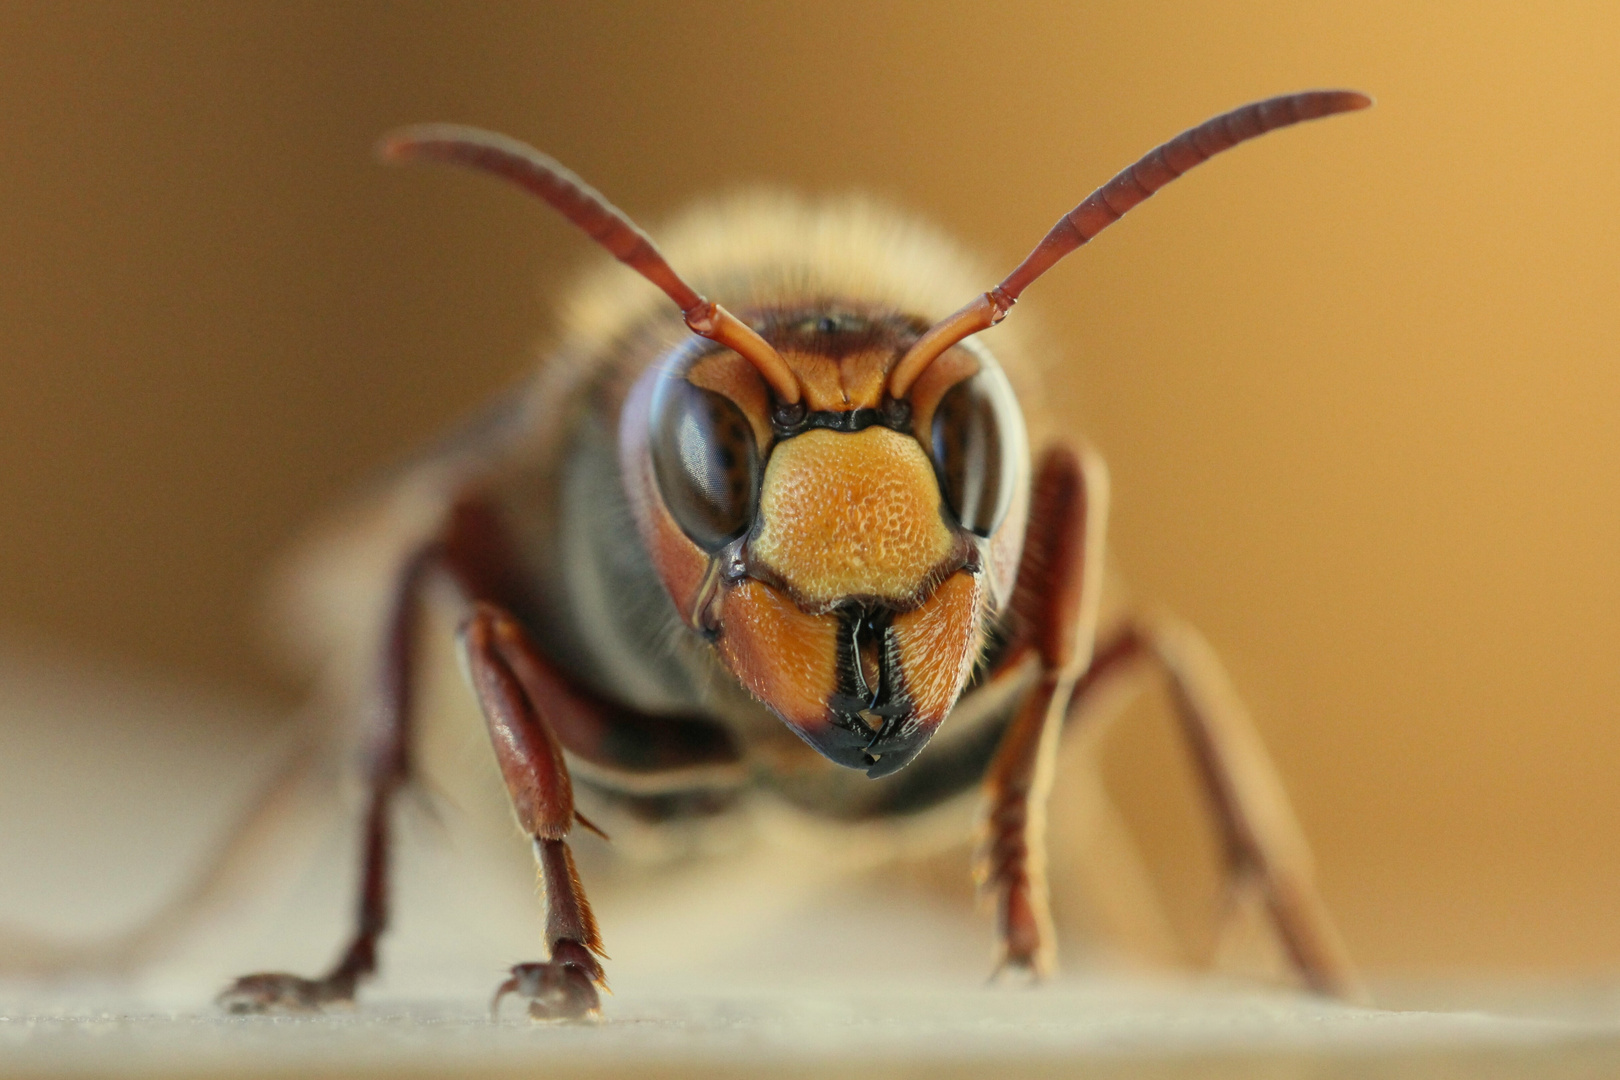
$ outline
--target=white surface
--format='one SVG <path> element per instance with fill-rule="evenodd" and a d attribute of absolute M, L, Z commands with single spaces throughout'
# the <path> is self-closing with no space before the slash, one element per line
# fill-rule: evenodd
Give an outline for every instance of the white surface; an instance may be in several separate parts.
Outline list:
<path fill-rule="evenodd" d="M 802 1074 L 993 1075 L 1302 1076 L 1620 1076 L 1620 1048 L 1612 1026 L 1458 1013 L 1392 1012 L 1340 1007 L 1291 996 L 1213 987 L 1089 980 L 1066 981 L 1032 990 L 854 978 L 841 985 L 799 984 L 785 974 L 764 986 L 737 982 L 625 987 L 608 1004 L 608 1019 L 595 1025 L 538 1025 L 512 1018 L 491 1024 L 479 1002 L 371 1001 L 353 1014 L 307 1019 L 228 1018 L 213 1012 L 159 1013 L 105 999 L 106 1011 L 50 1007 L 50 998 L 35 996 L 29 1013 L 10 1011 L 0 1025 L 0 1060 L 7 1075 L 152 1074 L 171 1075 L 572 1075 L 578 1072 L 633 1076 Z"/>
<path fill-rule="evenodd" d="M 982 916 L 860 870 L 845 833 L 801 835 L 767 816 L 738 831 L 730 853 L 698 868 L 614 874 L 594 840 L 578 844 L 613 959 L 602 1023 L 578 1026 L 531 1025 L 514 1001 L 499 1024 L 487 1019 L 487 997 L 509 963 L 537 958 L 538 923 L 526 853 L 498 801 L 479 802 L 489 764 L 472 739 L 436 734 L 435 759 L 472 763 L 462 787 L 447 772 L 441 825 L 405 809 L 396 926 L 384 945 L 384 971 L 353 1012 L 302 1018 L 224 1017 L 209 1001 L 230 976 L 265 967 L 314 973 L 331 960 L 348 918 L 354 832 L 327 774 L 318 774 L 266 844 L 264 860 L 159 961 L 121 984 L 71 977 L 0 981 L 0 1076 L 155 1075 L 569 1075 L 686 1076 L 772 1075 L 1509 1076 L 1620 1076 L 1620 993 L 1612 986 L 1387 988 L 1384 1000 L 1450 1004 L 1420 1012 L 1359 1009 L 1241 983 L 1092 974 L 1038 987 L 985 985 L 989 932 Z M 44 663 L 0 664 L 0 924 L 63 942 L 128 926 L 180 885 L 251 796 L 275 754 L 274 725 L 218 724 L 220 706 L 184 693 L 154 694 Z M 0 968 L 19 967 L 22 939 L 0 933 Z M 1471 997 L 1493 1011 L 1457 1011 Z"/>

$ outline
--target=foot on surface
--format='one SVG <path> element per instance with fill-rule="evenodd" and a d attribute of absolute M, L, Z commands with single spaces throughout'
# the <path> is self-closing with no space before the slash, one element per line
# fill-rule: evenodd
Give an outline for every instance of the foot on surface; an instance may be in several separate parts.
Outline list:
<path fill-rule="evenodd" d="M 239 978 L 216 998 L 218 1004 L 231 1014 L 304 1013 L 320 1012 L 325 1005 L 337 1003 L 353 1003 L 353 986 L 351 981 L 334 979 L 313 980 L 285 973 L 256 973 Z"/>
<path fill-rule="evenodd" d="M 520 964 L 511 969 L 510 977 L 499 987 L 491 1004 L 492 1019 L 498 1017 L 500 1005 L 507 994 L 516 994 L 529 999 L 528 1013 L 532 1019 L 573 1021 L 593 1019 L 600 1015 L 600 1001 L 596 986 L 604 981 L 600 966 L 583 946 L 573 942 L 562 942 L 554 949 L 552 961 Z"/>
<path fill-rule="evenodd" d="M 999 984 L 1029 986 L 1034 986 L 1044 982 L 1048 974 L 1030 956 L 1003 955 L 993 967 L 987 983 L 994 985 Z"/>

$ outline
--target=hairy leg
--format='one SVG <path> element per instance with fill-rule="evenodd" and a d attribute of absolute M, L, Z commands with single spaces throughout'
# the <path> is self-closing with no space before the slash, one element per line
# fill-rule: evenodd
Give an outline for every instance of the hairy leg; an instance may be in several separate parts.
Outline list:
<path fill-rule="evenodd" d="M 1076 680 L 1089 663 L 1096 621 L 1107 496 L 1107 472 L 1096 456 L 1062 446 L 1046 451 L 1039 463 L 1012 614 L 1014 629 L 1039 658 L 1040 674 L 1003 737 L 985 778 L 985 829 L 974 871 L 984 893 L 994 901 L 1000 954 L 996 969 L 1017 968 L 1044 975 L 1054 964 L 1054 945 L 1045 874 L 1045 806 L 1050 789 L 1058 742 Z"/>
<path fill-rule="evenodd" d="M 1256 889 L 1287 955 L 1303 983 L 1315 991 L 1355 1000 L 1363 995 L 1341 940 L 1314 883 L 1312 857 L 1276 771 L 1212 648 L 1187 625 L 1168 620 L 1131 619 L 1114 629 L 1099 644 L 1092 664 L 1076 686 L 1071 716 L 1083 716 L 1088 705 L 1124 680 L 1156 668 L 1166 676 L 1173 702 L 1220 836 L 1224 858 L 1235 890 Z"/>
<path fill-rule="evenodd" d="M 548 667 L 515 619 L 496 606 L 480 602 L 461 630 L 461 645 L 476 696 L 484 714 L 496 754 L 519 824 L 533 837 L 546 914 L 547 961 L 516 965 L 491 1002 L 493 1012 L 509 992 L 529 997 L 529 1014 L 536 1019 L 583 1019 L 599 1013 L 598 987 L 606 984 L 598 956 L 604 955 L 597 927 L 566 840 L 576 820 L 593 829 L 575 810 L 571 780 L 561 744 L 542 710 L 540 693 L 530 692 L 536 672 L 545 672 Z"/>
<path fill-rule="evenodd" d="M 606 703 L 577 688 L 538 651 L 502 600 L 521 584 L 497 519 L 474 494 L 452 503 L 439 539 L 421 546 L 401 570 L 382 656 L 382 692 L 367 751 L 369 794 L 361 853 L 361 882 L 355 934 L 330 972 L 314 979 L 283 973 L 260 973 L 239 979 L 219 997 L 222 1005 L 234 1012 L 308 1011 L 352 999 L 359 981 L 376 970 L 378 941 L 389 919 L 390 806 L 395 795 L 411 778 L 411 696 L 422 588 L 437 572 L 453 584 L 470 613 L 462 628 L 460 645 L 514 808 L 533 840 L 546 902 L 550 961 L 517 966 L 501 992 L 520 992 L 533 999 L 529 1012 L 538 1017 L 578 1017 L 594 1013 L 602 977 L 599 936 L 565 839 L 575 821 L 600 832 L 574 810 L 571 783 L 561 747 L 583 760 L 636 777 L 650 775 L 695 785 L 736 785 L 740 752 L 726 729 L 702 718 L 651 716 Z"/>
<path fill-rule="evenodd" d="M 311 1011 L 328 1004 L 352 1001 L 360 981 L 376 971 L 378 943 L 388 924 L 390 893 L 389 870 L 392 836 L 390 814 L 394 797 L 410 778 L 411 715 L 415 649 L 423 586 L 439 558 L 436 544 L 420 548 L 406 561 L 396 579 L 395 593 L 382 653 L 376 712 L 365 749 L 368 797 L 362 833 L 361 878 L 353 937 L 329 972 L 315 979 L 277 972 L 257 973 L 240 978 L 218 996 L 219 1003 L 230 1012 Z"/>

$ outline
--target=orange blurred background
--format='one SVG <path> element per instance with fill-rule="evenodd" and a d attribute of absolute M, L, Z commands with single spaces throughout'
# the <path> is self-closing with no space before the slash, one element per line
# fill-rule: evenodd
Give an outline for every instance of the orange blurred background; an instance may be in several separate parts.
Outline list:
<path fill-rule="evenodd" d="M 1114 470 L 1113 550 L 1137 597 L 1187 616 L 1222 652 L 1272 748 L 1318 854 L 1322 885 L 1355 954 L 1374 970 L 1620 971 L 1620 463 L 1620 213 L 1620 10 L 1608 5 L 1106 3 L 684 4 L 0 4 L 0 624 L 6 636 L 143 667 L 275 706 L 298 700 L 258 647 L 261 585 L 277 554 L 328 507 L 522 374 L 549 325 L 549 299 L 591 252 L 565 225 L 494 184 L 433 171 L 385 172 L 368 154 L 376 135 L 405 121 L 456 120 L 501 129 L 545 147 L 650 226 L 688 200 L 739 183 L 872 191 L 939 221 L 1009 268 L 1072 203 L 1147 148 L 1220 109 L 1290 89 L 1344 84 L 1376 95 L 1376 110 L 1272 136 L 1220 159 L 1158 197 L 1031 291 L 1024 305 L 1064 347 L 1046 372 L 1053 411 L 1102 448 Z M 1161 876 L 1173 883 L 1191 843 L 1177 748 L 1152 722 L 1117 728 L 1108 745 L 1108 776 Z"/>

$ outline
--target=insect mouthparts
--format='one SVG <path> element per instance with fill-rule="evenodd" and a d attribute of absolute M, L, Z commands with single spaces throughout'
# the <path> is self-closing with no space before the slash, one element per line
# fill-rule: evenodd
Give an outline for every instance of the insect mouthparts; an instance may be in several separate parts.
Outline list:
<path fill-rule="evenodd" d="M 838 689 L 829 699 L 829 706 L 838 713 L 848 731 L 869 736 L 867 756 L 874 757 L 869 748 L 893 733 L 899 719 L 911 712 L 911 703 L 896 684 L 897 657 L 892 624 L 894 612 L 886 607 L 851 603 L 839 612 Z"/>

